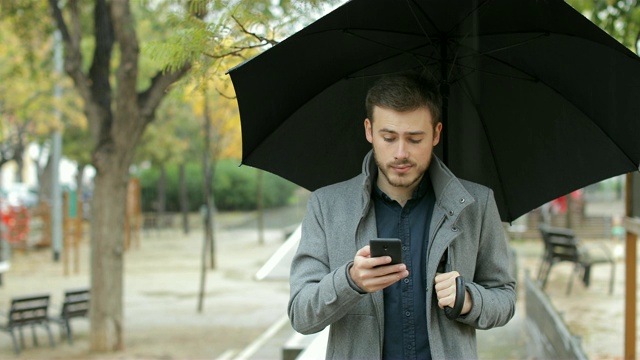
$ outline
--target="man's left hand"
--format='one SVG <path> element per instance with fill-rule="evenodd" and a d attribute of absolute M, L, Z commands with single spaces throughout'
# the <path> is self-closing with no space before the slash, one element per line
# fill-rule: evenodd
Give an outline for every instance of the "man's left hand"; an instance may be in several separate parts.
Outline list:
<path fill-rule="evenodd" d="M 435 289 L 439 307 L 443 309 L 447 306 L 453 308 L 456 300 L 456 283 L 455 279 L 461 275 L 456 271 L 445 273 L 437 273 L 435 279 Z M 471 310 L 473 303 L 469 293 L 465 288 L 465 296 L 463 308 L 460 315 L 466 314 Z"/>

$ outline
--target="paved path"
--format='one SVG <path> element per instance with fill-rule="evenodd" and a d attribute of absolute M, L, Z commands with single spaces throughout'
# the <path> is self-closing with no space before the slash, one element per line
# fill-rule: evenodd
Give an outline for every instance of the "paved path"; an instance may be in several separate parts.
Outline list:
<path fill-rule="evenodd" d="M 266 222 L 265 244 L 258 246 L 253 214 L 221 214 L 218 218 L 217 244 L 216 249 L 217 268 L 207 273 L 206 294 L 203 313 L 196 312 L 200 278 L 202 231 L 194 231 L 186 237 L 178 229 L 144 233 L 140 248 L 132 248 L 126 253 L 124 302 L 126 351 L 114 354 L 88 355 L 88 322 L 81 319 L 74 322 L 75 344 L 59 343 L 54 350 L 48 347 L 44 333 L 39 331 L 40 347 L 34 348 L 27 330 L 26 349 L 20 359 L 231 359 L 244 357 L 250 359 L 280 359 L 282 346 L 291 333 L 288 323 L 282 321 L 289 293 L 287 281 L 255 281 L 254 275 L 284 241 L 282 228 L 299 221 L 304 213 L 304 205 L 297 205 L 284 210 L 269 213 Z M 591 358 L 621 358 L 623 349 L 623 295 L 624 287 L 623 264 L 619 263 L 614 297 L 606 295 L 608 269 L 595 270 L 592 286 L 587 289 L 576 282 L 571 296 L 564 295 L 567 277 L 572 269 L 561 264 L 552 272 L 547 292 L 575 334 L 582 337 L 585 350 Z M 87 241 L 82 244 L 80 273 L 64 276 L 62 263 L 51 262 L 51 252 L 47 249 L 14 254 L 11 271 L 4 276 L 4 284 L 0 289 L 0 314 L 5 314 L 10 297 L 38 292 L 50 292 L 55 304 L 60 304 L 63 290 L 88 285 Z M 528 348 L 524 305 L 521 299 L 515 318 L 506 327 L 479 333 L 480 356 L 487 359 L 535 359 L 534 351 Z M 535 271 L 542 247 L 539 240 L 515 242 L 522 275 L 526 267 Z M 8 334 L 0 332 L 0 359 L 15 359 Z M 54 328 L 57 340 L 59 329 Z M 51 313 L 58 313 L 55 305 Z M 262 343 L 254 346 L 261 337 Z"/>

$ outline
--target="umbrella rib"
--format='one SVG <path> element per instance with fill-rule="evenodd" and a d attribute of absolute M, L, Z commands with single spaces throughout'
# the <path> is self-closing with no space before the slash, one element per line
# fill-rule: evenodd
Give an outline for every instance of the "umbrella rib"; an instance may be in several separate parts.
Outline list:
<path fill-rule="evenodd" d="M 465 16 L 461 17 L 458 23 L 453 25 L 451 29 L 445 33 L 451 33 L 455 29 L 460 27 L 462 23 L 463 23 L 473 14 L 490 2 L 491 1 L 485 1 L 480 4 L 475 8 L 471 9 Z M 434 22 L 425 12 L 421 7 L 417 5 L 415 0 L 411 1 L 414 5 L 413 7 L 410 6 L 415 19 L 419 24 L 421 24 L 414 10 L 414 7 L 416 8 L 420 10 L 421 13 L 424 17 L 434 28 L 434 29 L 438 29 Z M 424 34 L 428 36 L 424 28 L 420 25 L 422 30 Z M 409 0 L 406 1 L 409 2 Z"/>
<path fill-rule="evenodd" d="M 479 53 L 476 55 L 488 58 L 516 71 L 529 77 L 530 77 L 530 81 L 536 82 L 541 81 L 539 77 L 529 73 L 523 69 L 520 68 L 512 64 L 500 59 L 493 56 L 489 53 Z"/>
<path fill-rule="evenodd" d="M 606 139 L 611 139 L 611 136 L 596 122 L 592 120 L 590 116 L 583 111 L 581 107 L 577 106 L 571 99 L 566 97 L 559 91 L 557 89 L 541 79 L 535 78 L 540 82 L 574 106 L 576 110 L 583 114 L 585 118 L 589 120 L 592 125 L 596 128 L 604 135 Z M 483 118 L 481 114 L 476 111 L 484 131 L 489 141 L 488 141 L 491 151 L 493 159 L 497 159 L 496 156 L 490 134 Z M 633 166 L 633 167 L 637 167 L 634 161 L 625 150 L 620 147 L 617 142 L 611 141 L 614 147 L 618 149 Z M 473 102 L 473 98 L 470 93 L 467 83 L 465 81 L 461 81 L 463 91 L 469 100 Z M 496 166 L 496 172 L 498 176 L 502 192 L 506 195 L 502 186 L 503 182 L 499 167 Z M 509 211 L 509 217 L 511 218 L 510 208 L 508 205 L 508 197 L 504 195 L 504 200 L 507 205 L 507 211 Z M 514 67 L 517 70 L 525 74 L 530 75 L 524 70 Z"/>
<path fill-rule="evenodd" d="M 410 4 L 413 3 L 417 8 L 417 3 L 416 5 L 414 1 L 407 0 L 406 2 L 414 19 L 418 25 L 423 34 L 432 46 L 433 42 L 427 32 L 422 23 L 418 18 L 413 6 Z M 433 29 L 437 29 L 437 28 L 434 22 L 426 13 L 422 12 L 424 17 L 425 17 L 430 24 L 435 28 Z"/>
<path fill-rule="evenodd" d="M 475 54 L 470 55 L 461 57 L 462 58 L 467 58 L 477 56 L 483 56 L 498 52 L 499 52 L 521 46 L 530 42 L 532 42 L 544 37 L 550 36 L 550 33 L 546 32 L 542 33 L 532 33 L 537 35 L 536 36 L 519 42 L 493 49 L 482 52 L 478 52 Z M 475 50 L 474 49 L 464 45 L 460 41 L 456 41 L 457 48 L 463 47 L 471 50 Z M 500 36 L 504 34 L 485 34 L 478 37 Z M 518 34 L 528 34 L 532 32 L 521 32 Z"/>
<path fill-rule="evenodd" d="M 497 167 L 497 159 L 496 157 L 497 153 L 494 148 L 490 133 L 482 115 L 474 105 L 474 109 L 479 119 L 486 137 L 487 137 L 491 155 L 494 160 L 494 167 L 499 180 L 500 187 L 506 207 L 507 214 L 509 219 L 513 219 L 511 212 L 509 204 L 509 198 L 506 194 L 506 192 L 504 187 L 503 176 L 498 165 Z M 461 81 L 461 88 L 466 97 L 472 102 L 470 103 L 475 103 L 470 91 L 469 91 L 467 82 Z"/>
<path fill-rule="evenodd" d="M 354 29 L 346 29 L 345 32 L 355 37 L 386 48 L 398 51 L 398 53 L 403 54 L 408 54 L 412 55 L 424 68 L 425 64 L 421 60 L 416 57 L 413 51 L 417 49 L 425 46 L 424 44 L 407 50 L 389 45 L 355 33 L 352 30 Z M 406 35 L 415 35 L 413 34 L 409 34 L 405 32 L 397 32 L 385 31 L 386 33 L 390 33 Z M 398 56 L 398 54 L 394 54 L 394 55 L 381 60 L 375 63 L 374 64 L 379 63 Z M 368 66 L 374 65 L 372 63 Z"/>
<path fill-rule="evenodd" d="M 485 56 L 501 63 L 512 68 L 513 69 L 518 71 L 521 73 L 531 77 L 535 82 L 539 82 L 543 84 L 560 96 L 573 105 L 575 109 L 582 113 L 586 118 L 591 120 L 591 123 L 595 126 L 605 135 L 610 138 L 609 134 L 596 122 L 592 120 L 590 116 L 583 111 L 581 107 L 576 105 L 571 99 L 567 97 L 561 92 L 553 86 L 542 79 L 529 73 L 525 70 L 496 58 L 490 55 L 485 55 Z M 615 147 L 619 149 L 632 164 L 635 164 L 631 157 L 616 143 L 614 142 Z"/>
<path fill-rule="evenodd" d="M 534 77 L 518 76 L 508 75 L 493 71 L 489 71 L 471 67 L 471 66 L 462 65 L 458 64 L 457 67 L 471 70 L 455 79 L 450 83 L 454 84 L 470 75 L 471 73 L 475 72 L 501 77 L 512 79 L 516 79 L 524 81 L 532 82 L 534 83 L 539 81 L 539 79 Z M 528 76 L 529 74 L 524 73 Z"/>
<path fill-rule="evenodd" d="M 484 7 L 489 1 L 487 1 L 480 4 L 476 7 L 469 11 L 465 16 L 460 18 L 459 22 L 452 27 L 446 34 L 450 34 L 454 29 L 458 28 L 474 13 L 478 12 L 480 8 Z M 409 0 L 406 1 L 416 22 L 419 26 L 424 35 L 429 41 L 432 46 L 433 42 L 429 36 L 426 30 L 423 26 L 416 13 L 413 6 L 411 6 Z M 413 1 L 412 2 L 421 12 L 425 19 L 432 25 L 434 29 L 438 29 L 433 20 Z M 448 83 L 453 71 L 454 66 L 451 66 L 446 77 L 445 77 L 443 73 L 443 79 Z M 455 64 L 458 56 L 459 48 L 457 47 L 451 63 L 451 64 Z M 465 39 L 473 32 L 468 32 L 463 39 Z M 445 41 L 450 37 L 446 36 L 440 41 Z M 443 61 L 447 61 L 444 58 Z"/>
<path fill-rule="evenodd" d="M 448 34 L 452 33 L 455 29 L 460 28 L 461 24 L 462 24 L 474 13 L 479 13 L 480 9 L 491 1 L 486 1 L 479 5 L 468 13 L 467 15 L 461 18 L 459 22 L 452 27 L 447 33 Z M 449 74 L 447 76 L 447 81 L 450 79 L 453 72 L 453 69 L 457 60 L 460 49 L 460 43 L 458 40 L 455 53 L 452 61 L 452 65 L 449 70 Z M 469 37 L 474 31 L 470 31 L 461 39 L 463 40 Z M 449 36 L 446 37 L 449 38 Z M 442 59 L 445 60 L 447 59 Z"/>
<path fill-rule="evenodd" d="M 526 40 L 506 46 L 486 51 L 481 53 L 479 52 L 466 56 L 460 58 L 464 59 L 476 57 L 486 57 L 503 65 L 519 72 L 529 77 L 529 79 L 522 77 L 521 80 L 525 80 L 536 82 L 540 80 L 537 76 L 534 76 L 519 68 L 514 66 L 510 63 L 506 62 L 491 55 L 491 54 L 517 47 L 550 35 L 548 32 L 543 33 L 538 33 L 538 35 Z M 484 73 L 499 76 L 505 76 L 511 78 L 515 77 L 512 75 L 504 75 L 494 72 L 485 71 L 459 64 L 457 64 L 458 67 L 463 67 Z M 465 46 L 460 42 L 456 40 L 457 48 L 465 47 L 473 51 L 474 49 Z M 497 35 L 495 34 L 483 35 L 486 36 Z M 529 33 L 527 32 L 523 32 L 522 34 Z"/>
<path fill-rule="evenodd" d="M 413 51 L 425 46 L 424 44 L 410 49 L 403 49 L 391 46 L 353 32 L 353 28 L 345 31 L 346 33 L 363 40 L 391 49 L 398 51 L 398 53 L 368 65 L 369 68 L 374 65 L 388 60 L 392 58 L 396 57 L 400 54 L 408 54 L 418 61 L 423 68 L 427 68 L 427 64 L 423 61 Z M 486 56 L 505 65 L 510 66 L 511 65 L 488 55 L 490 53 L 506 49 L 507 47 L 499 49 L 495 49 L 488 52 L 476 54 L 464 57 L 462 58 L 466 58 L 478 56 Z M 511 75 L 504 75 L 494 72 L 488 72 L 458 64 L 451 67 L 452 71 L 455 66 L 467 68 L 498 76 L 505 76 L 514 77 Z M 520 79 L 536 82 L 537 78 L 525 73 L 527 75 L 531 78 L 522 78 Z M 438 63 L 438 59 L 431 57 L 425 57 Z M 393 32 L 399 34 L 407 34 L 402 32 Z M 453 63 L 454 65 L 457 59 L 453 59 Z M 451 72 L 448 77 L 450 80 L 451 76 Z M 463 45 L 458 43 L 459 47 Z M 455 81 L 449 82 L 454 83 Z M 378 74 L 374 76 L 380 75 Z"/>

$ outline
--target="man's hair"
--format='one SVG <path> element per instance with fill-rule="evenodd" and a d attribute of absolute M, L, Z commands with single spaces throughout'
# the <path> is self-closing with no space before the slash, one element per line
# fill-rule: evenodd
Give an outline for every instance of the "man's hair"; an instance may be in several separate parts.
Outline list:
<path fill-rule="evenodd" d="M 413 72 L 405 72 L 399 74 L 387 75 L 377 80 L 367 93 L 365 104 L 368 118 L 373 122 L 373 111 L 375 106 L 391 109 L 396 111 L 403 112 L 415 110 L 421 107 L 425 107 L 429 109 L 434 120 L 433 127 L 441 121 L 442 105 L 442 99 L 440 93 L 436 84 L 425 77 Z"/>

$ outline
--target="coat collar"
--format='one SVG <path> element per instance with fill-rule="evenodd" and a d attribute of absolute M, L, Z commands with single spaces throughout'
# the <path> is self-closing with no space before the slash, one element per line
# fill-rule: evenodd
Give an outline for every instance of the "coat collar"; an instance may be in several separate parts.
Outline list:
<path fill-rule="evenodd" d="M 434 190 L 436 198 L 436 206 L 442 210 L 450 217 L 457 217 L 461 210 L 476 200 L 472 196 L 466 189 L 461 182 L 436 155 L 433 155 L 428 171 Z M 373 158 L 373 152 L 371 149 L 365 156 L 362 167 L 362 175 L 363 203 L 368 204 L 370 200 L 374 177 L 373 175 L 377 170 L 377 166 Z M 365 211 L 368 206 L 365 206 Z"/>
<path fill-rule="evenodd" d="M 465 207 L 475 202 L 475 198 L 469 193 L 462 183 L 438 157 L 434 155 L 428 170 L 434 189 L 436 196 L 436 206 L 443 210 L 447 216 L 456 218 Z"/>

